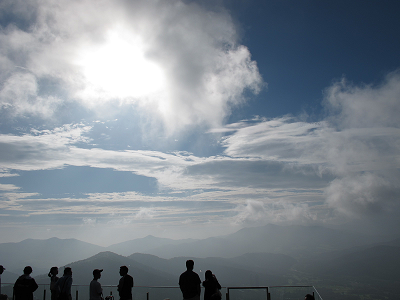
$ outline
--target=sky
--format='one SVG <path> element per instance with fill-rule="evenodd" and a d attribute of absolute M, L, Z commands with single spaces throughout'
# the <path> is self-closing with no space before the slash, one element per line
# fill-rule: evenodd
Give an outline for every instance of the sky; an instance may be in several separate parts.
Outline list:
<path fill-rule="evenodd" d="M 0 9 L 0 242 L 17 242 L 27 238 L 46 239 L 51 237 L 74 238 L 104 246 L 150 235 L 169 238 L 201 238 L 230 234 L 244 227 L 272 224 L 325 226 L 388 238 L 400 237 L 400 22 L 398 1 L 224 0 L 99 0 L 1 0 Z"/>

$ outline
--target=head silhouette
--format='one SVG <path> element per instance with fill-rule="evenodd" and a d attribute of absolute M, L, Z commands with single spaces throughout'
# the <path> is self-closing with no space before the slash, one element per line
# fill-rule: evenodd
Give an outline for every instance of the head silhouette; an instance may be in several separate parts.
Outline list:
<path fill-rule="evenodd" d="M 194 266 L 194 261 L 192 260 L 187 260 L 186 262 L 186 266 L 187 270 L 193 270 Z"/>
<path fill-rule="evenodd" d="M 120 268 L 120 272 L 119 272 L 121 276 L 123 276 L 127 274 L 128 272 L 128 267 L 124 266 L 121 266 Z"/>
<path fill-rule="evenodd" d="M 206 281 L 208 278 L 209 280 L 212 279 L 213 275 L 211 271 L 212 270 L 207 270 L 205 273 L 205 277 Z"/>
<path fill-rule="evenodd" d="M 305 300 L 315 300 L 314 296 L 310 294 L 308 294 L 305 296 Z"/>
<path fill-rule="evenodd" d="M 65 269 L 64 267 L 64 271 L 63 275 L 65 276 L 72 275 L 72 271 L 70 267 L 66 267 Z"/>
<path fill-rule="evenodd" d="M 95 269 L 94 271 L 93 269 L 93 273 L 94 279 L 98 279 L 101 278 L 101 271 L 102 273 L 103 269 Z"/>
<path fill-rule="evenodd" d="M 25 275 L 28 275 L 32 273 L 32 267 L 30 266 L 26 266 L 23 271 Z"/>
<path fill-rule="evenodd" d="M 52 267 L 49 272 L 48 275 L 49 277 L 56 276 L 58 273 L 58 267 Z"/>

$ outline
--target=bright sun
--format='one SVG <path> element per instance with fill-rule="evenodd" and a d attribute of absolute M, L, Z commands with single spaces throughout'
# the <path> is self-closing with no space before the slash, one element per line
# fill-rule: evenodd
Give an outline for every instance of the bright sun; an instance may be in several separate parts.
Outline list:
<path fill-rule="evenodd" d="M 140 38 L 136 37 L 129 33 L 118 30 L 108 31 L 105 43 L 96 46 L 86 47 L 81 54 L 77 63 L 81 66 L 84 75 L 91 90 L 104 93 L 111 97 L 123 98 L 132 97 L 136 98 L 150 95 L 159 91 L 164 87 L 164 75 L 162 69 L 155 63 L 145 57 L 145 53 L 144 46 Z"/>

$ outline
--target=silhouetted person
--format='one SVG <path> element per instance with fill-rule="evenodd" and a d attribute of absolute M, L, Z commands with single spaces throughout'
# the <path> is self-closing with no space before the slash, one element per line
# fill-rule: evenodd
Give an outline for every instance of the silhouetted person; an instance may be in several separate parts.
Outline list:
<path fill-rule="evenodd" d="M 102 290 L 101 285 L 98 281 L 101 277 L 101 271 L 102 273 L 103 269 L 96 269 L 94 270 L 93 271 L 93 279 L 90 284 L 90 300 L 102 300 Z"/>
<path fill-rule="evenodd" d="M 71 288 L 73 280 L 72 277 L 72 271 L 70 267 L 65 267 L 64 270 L 63 276 L 57 281 L 54 287 L 54 288 L 59 290 L 58 300 L 70 300 L 72 299 L 71 292 Z"/>
<path fill-rule="evenodd" d="M 0 265 L 0 296 L 1 294 L 1 275 L 4 271 L 6 269 L 2 266 L 4 265 Z"/>
<path fill-rule="evenodd" d="M 219 300 L 223 297 L 222 296 L 220 292 L 221 286 L 218 281 L 215 275 L 209 270 L 208 269 L 205 273 L 205 281 L 203 281 L 203 286 L 205 289 L 204 296 L 204 300 Z"/>
<path fill-rule="evenodd" d="M 179 285 L 183 295 L 183 299 L 189 300 L 200 300 L 200 295 L 201 291 L 200 287 L 201 281 L 197 273 L 193 272 L 194 262 L 193 260 L 187 260 L 186 262 L 186 266 L 187 270 L 183 273 L 180 276 L 179 281 Z"/>
<path fill-rule="evenodd" d="M 314 296 L 310 294 L 308 294 L 306 295 L 304 300 L 315 300 Z"/>
<path fill-rule="evenodd" d="M 122 276 L 120 280 L 119 279 L 118 289 L 120 300 L 131 300 L 132 298 L 132 287 L 134 286 L 134 282 L 132 276 L 128 275 L 128 269 L 126 266 L 122 266 L 121 265 L 119 273 L 121 277 Z"/>
<path fill-rule="evenodd" d="M 48 275 L 50 278 L 50 286 L 51 296 L 51 300 L 56 300 L 58 299 L 59 291 L 58 287 L 56 287 L 56 284 L 59 279 L 58 274 L 58 267 L 52 267 L 49 272 Z"/>
<path fill-rule="evenodd" d="M 19 277 L 16 281 L 14 285 L 14 292 L 15 300 L 33 300 L 33 292 L 37 290 L 38 286 L 34 279 L 29 275 L 32 273 L 32 269 L 30 266 L 26 266 L 23 271 L 25 273 Z"/>

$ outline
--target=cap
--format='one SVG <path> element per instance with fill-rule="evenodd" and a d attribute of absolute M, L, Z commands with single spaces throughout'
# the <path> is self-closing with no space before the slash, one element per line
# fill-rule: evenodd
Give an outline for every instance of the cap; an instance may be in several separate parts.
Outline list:
<path fill-rule="evenodd" d="M 104 269 L 94 269 L 93 271 L 93 275 L 101 273 L 103 270 Z"/>

